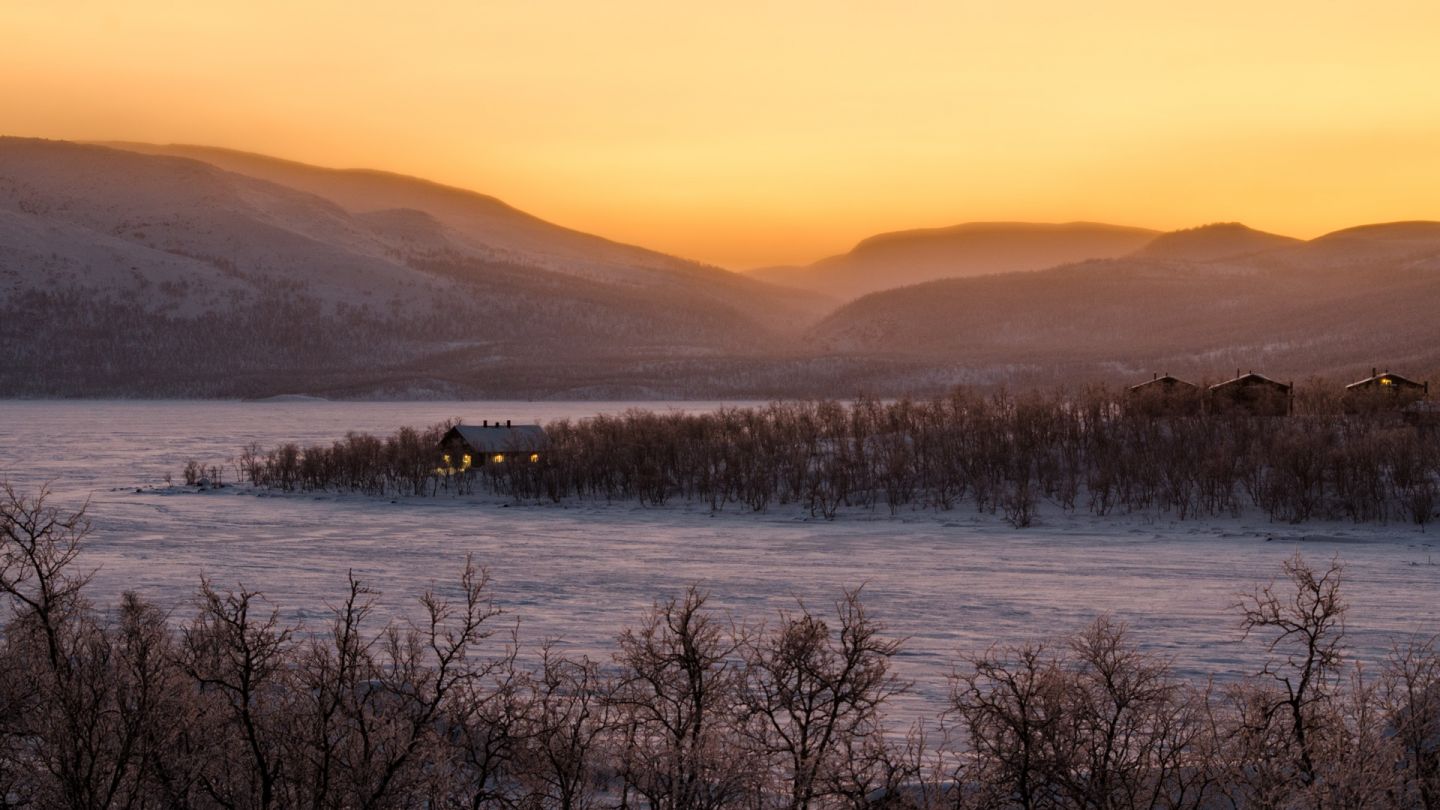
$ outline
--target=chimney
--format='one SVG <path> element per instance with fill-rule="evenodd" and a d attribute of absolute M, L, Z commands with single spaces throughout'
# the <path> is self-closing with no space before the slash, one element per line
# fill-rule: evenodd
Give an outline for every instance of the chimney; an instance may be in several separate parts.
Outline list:
<path fill-rule="evenodd" d="M 484 427 L 488 427 L 488 419 L 482 421 L 482 426 Z"/>
<path fill-rule="evenodd" d="M 1376 367 L 1372 367 L 1372 378 L 1376 376 L 1378 376 L 1378 371 Z"/>
<path fill-rule="evenodd" d="M 507 419 L 505 425 L 507 429 L 511 427 L 511 420 Z"/>

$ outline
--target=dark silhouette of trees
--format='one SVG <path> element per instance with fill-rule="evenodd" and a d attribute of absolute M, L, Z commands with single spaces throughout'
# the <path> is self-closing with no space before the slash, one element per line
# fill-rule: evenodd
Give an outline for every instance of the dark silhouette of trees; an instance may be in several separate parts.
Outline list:
<path fill-rule="evenodd" d="M 485 464 L 459 471 L 443 461 L 438 440 L 451 422 L 421 430 L 406 428 L 387 438 L 352 433 L 330 445 L 243 448 L 233 467 L 252 484 L 285 491 L 342 490 L 385 497 L 492 492 L 519 502 L 559 502 L 567 499 L 626 500 L 657 507 L 675 500 L 703 503 L 716 511 L 794 506 L 831 520 L 844 509 L 949 510 L 967 504 L 1023 528 L 1040 518 L 1042 506 L 1103 516 L 1119 512 L 1161 513 L 1183 520 L 1236 514 L 1255 507 L 1272 520 L 1297 523 L 1318 518 L 1429 524 L 1440 506 L 1440 432 L 1405 423 L 1397 413 L 1347 414 L 1334 398 L 1297 397 L 1296 416 L 1260 417 L 1234 413 L 1149 414 L 1099 388 L 1075 393 L 976 396 L 962 392 L 927 401 L 790 402 L 696 414 L 640 412 L 548 424 L 549 447 L 536 463 Z M 183 474 L 189 484 L 206 474 L 196 463 Z"/>

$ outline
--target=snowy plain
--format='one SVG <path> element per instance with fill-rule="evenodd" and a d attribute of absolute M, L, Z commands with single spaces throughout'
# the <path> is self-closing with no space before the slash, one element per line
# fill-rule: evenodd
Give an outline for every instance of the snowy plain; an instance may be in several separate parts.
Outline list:
<path fill-rule="evenodd" d="M 1144 647 L 1164 653 L 1186 676 L 1232 678 L 1259 668 L 1261 643 L 1242 640 L 1233 607 L 1241 595 L 1267 582 L 1296 550 L 1320 566 L 1336 556 L 1345 566 L 1349 646 L 1357 660 L 1376 662 L 1395 644 L 1440 633 L 1440 542 L 1412 525 L 1271 524 L 1262 516 L 1184 522 L 1153 514 L 1101 518 L 1044 509 L 1036 526 L 1018 530 L 966 503 L 949 512 L 850 511 L 829 522 L 788 506 L 757 514 L 737 506 L 716 515 L 700 504 L 646 508 L 630 503 L 507 504 L 495 498 L 376 499 L 347 495 L 269 495 L 238 487 L 200 493 L 162 486 L 167 472 L 177 477 L 187 459 L 221 464 L 247 443 L 327 442 L 351 430 L 384 433 L 452 418 L 545 421 L 620 412 L 628 408 L 709 410 L 720 403 L 489 402 L 485 403 L 176 402 L 0 401 L 0 479 L 31 492 L 48 481 L 57 506 L 88 504 L 95 531 L 81 562 L 95 571 L 92 598 L 109 605 L 132 589 L 186 617 L 198 578 L 261 590 L 286 618 L 320 630 L 330 602 L 342 594 L 347 570 L 381 591 L 382 612 L 403 616 L 427 587 L 449 588 L 468 553 L 492 572 L 495 596 L 530 648 L 552 638 L 568 651 L 606 658 L 620 629 L 636 622 L 652 601 L 696 584 L 712 592 L 712 604 L 747 620 L 771 619 L 799 599 L 822 611 L 845 588 L 863 585 L 867 609 L 906 641 L 898 671 L 917 685 L 898 715 L 935 715 L 944 700 L 947 676 L 966 653 L 979 653 L 993 643 L 1037 639 L 1077 630 L 1103 611 L 1127 621 Z"/>

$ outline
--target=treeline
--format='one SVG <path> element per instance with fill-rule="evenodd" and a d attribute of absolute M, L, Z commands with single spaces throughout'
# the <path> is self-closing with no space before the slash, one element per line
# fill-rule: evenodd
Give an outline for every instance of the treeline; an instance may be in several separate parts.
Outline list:
<path fill-rule="evenodd" d="M 727 345 L 720 325 L 669 300 L 648 313 L 632 302 L 581 300 L 522 291 L 504 295 L 488 288 L 482 299 L 467 304 L 450 295 L 426 297 L 417 292 L 405 307 L 378 299 L 373 305 L 324 302 L 302 285 L 265 281 L 259 286 L 270 289 L 253 300 L 232 301 L 215 313 L 185 314 L 206 304 L 186 301 L 204 292 L 189 282 L 153 284 L 120 296 L 76 290 L 8 292 L 0 265 L 0 397 L 252 398 L 300 392 L 346 398 L 413 398 L 417 391 L 461 399 L 552 398 L 561 390 L 576 398 L 762 399 L 774 396 L 837 395 L 863 387 L 885 390 L 912 390 L 918 381 L 943 373 L 927 362 L 856 357 L 843 360 L 767 357 L 745 342 L 725 356 L 685 349 L 669 354 L 653 348 L 673 343 L 675 329 L 684 329 L 699 344 Z M 567 337 L 544 325 L 563 322 L 570 330 Z M 659 324 L 653 312 L 662 308 L 672 316 Z M 486 347 L 486 352 L 456 350 L 458 345 Z"/>
<path fill-rule="evenodd" d="M 866 611 L 858 592 L 845 593 L 824 613 L 799 605 L 763 624 L 738 619 L 712 608 L 699 590 L 659 601 L 619 635 L 607 662 L 564 655 L 551 645 L 526 652 L 493 600 L 487 572 L 467 563 L 457 585 L 422 596 L 413 621 L 377 622 L 371 589 L 353 577 L 322 626 L 286 625 L 258 593 L 201 582 L 188 617 L 171 616 L 131 592 L 111 611 L 88 601 L 81 557 L 87 518 L 4 488 L 0 503 L 0 595 L 5 611 L 0 662 L 0 806 L 11 808 L 635 808 L 639 810 L 882 808 L 1434 808 L 1440 805 L 1440 653 L 1433 640 L 1402 647 L 1374 672 L 1345 660 L 1341 569 L 1316 570 L 1295 557 L 1278 582 L 1252 593 L 1239 607 L 1244 633 L 1269 652 L 1263 669 L 1225 688 L 1186 682 L 1108 616 L 1056 642 L 1003 645 L 957 662 L 948 699 L 931 720 L 905 730 L 886 723 L 886 708 L 907 686 L 892 670 L 903 645 Z"/>
<path fill-rule="evenodd" d="M 836 402 L 778 402 L 764 407 L 695 414 L 640 412 L 547 424 L 548 446 L 538 463 L 487 464 L 465 471 L 447 471 L 438 444 L 444 425 L 421 431 L 408 428 L 385 440 L 357 433 L 329 445 L 247 448 L 237 463 L 239 477 L 259 486 L 290 490 L 356 491 L 375 495 L 430 495 L 487 491 L 522 501 L 580 499 L 631 500 L 654 506 L 675 500 L 754 510 L 797 504 L 813 515 L 833 518 L 842 508 L 951 510 L 965 505 L 1027 527 L 1042 503 L 1101 516 L 1114 513 L 1155 512 L 1187 518 L 1238 514 L 1253 506 L 1275 521 L 1300 522 L 1312 519 L 1429 523 L 1440 506 L 1440 431 L 1406 423 L 1396 411 L 1377 408 L 1356 415 L 1317 386 L 1298 393 L 1294 416 L 1256 417 L 1234 412 L 1155 416 L 1156 404 L 1100 389 L 1071 393 L 981 396 L 962 392 L 928 400 Z"/>
<path fill-rule="evenodd" d="M 372 495 L 432 495 L 438 493 L 442 481 L 453 488 L 466 482 L 439 471 L 444 464 L 440 443 L 445 433 L 454 423 L 448 422 L 421 429 L 406 427 L 383 439 L 369 434 L 352 433 L 328 446 L 316 445 L 303 448 L 291 442 L 267 451 L 255 443 L 243 449 L 236 463 L 237 475 L 253 484 L 288 491 L 338 490 L 360 492 Z M 184 470 L 185 484 L 195 486 L 206 471 L 192 461 Z M 213 464 L 211 468 L 222 475 L 224 468 Z M 212 478 L 209 484 L 222 483 Z"/>
<path fill-rule="evenodd" d="M 234 300 L 222 311 L 185 315 L 183 295 L 167 295 L 164 287 L 142 288 L 126 297 L 110 297 L 102 290 L 23 291 L 0 297 L 0 343 L 5 350 L 0 368 L 0 395 L 33 397 L 114 396 L 147 397 L 238 397 L 269 394 L 309 380 L 333 378 L 360 367 L 353 347 L 365 344 L 369 367 L 398 365 L 417 356 L 415 344 L 439 338 L 412 322 L 427 320 L 364 306 L 327 305 L 299 286 L 275 282 L 253 300 Z"/>

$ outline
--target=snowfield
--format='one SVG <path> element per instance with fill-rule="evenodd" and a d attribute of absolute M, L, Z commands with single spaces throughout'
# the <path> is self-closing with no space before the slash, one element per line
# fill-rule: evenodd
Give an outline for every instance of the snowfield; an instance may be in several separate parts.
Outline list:
<path fill-rule="evenodd" d="M 201 493 L 162 484 L 166 472 L 178 475 L 187 458 L 222 463 L 248 442 L 327 441 L 352 430 L 383 432 L 453 417 L 541 421 L 642 407 L 701 410 L 719 403 L 342 403 L 285 401 L 258 403 L 172 402 L 0 402 L 0 477 L 25 490 L 49 481 L 58 505 L 88 503 L 95 533 L 81 561 L 96 570 L 91 596 L 106 603 L 129 589 L 174 609 L 180 621 L 200 576 L 263 591 L 289 618 L 319 629 L 349 570 L 379 590 L 385 612 L 403 615 L 427 586 L 448 587 L 469 553 L 492 573 L 495 595 L 530 646 L 556 638 L 570 651 L 608 657 L 614 637 L 655 599 L 697 584 L 713 593 L 713 604 L 748 619 L 766 619 L 800 600 L 822 609 L 844 588 L 864 585 L 866 606 L 897 635 L 909 637 L 898 667 L 917 687 L 898 712 L 934 715 L 959 655 L 1002 643 L 1073 631 L 1107 610 L 1130 623 L 1143 645 L 1171 656 L 1178 670 L 1189 676 L 1231 678 L 1258 668 L 1260 643 L 1242 641 L 1233 607 L 1239 597 L 1277 575 L 1282 560 L 1298 551 L 1320 564 L 1336 556 L 1345 564 L 1349 643 L 1357 659 L 1376 661 L 1395 643 L 1440 632 L 1440 552 L 1434 536 L 1407 525 L 1270 524 L 1262 517 L 1182 522 L 1151 514 L 1099 519 L 1046 508 L 1033 528 L 1018 530 L 968 504 L 949 512 L 850 512 L 829 523 L 788 506 L 757 515 L 737 506 L 714 516 L 701 504 L 646 508 L 628 503 L 579 502 L 514 506 L 490 497 L 388 500 L 351 496 L 270 495 L 239 486 Z"/>

